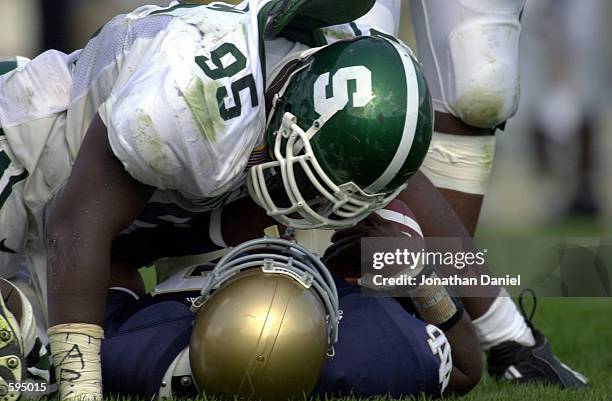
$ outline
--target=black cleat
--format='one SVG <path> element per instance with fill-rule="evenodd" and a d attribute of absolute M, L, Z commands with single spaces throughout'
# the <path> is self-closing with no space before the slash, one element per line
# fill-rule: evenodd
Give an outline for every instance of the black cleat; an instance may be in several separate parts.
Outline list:
<path fill-rule="evenodd" d="M 487 356 L 488 364 L 488 372 L 490 376 L 497 380 L 507 379 L 519 383 L 537 383 L 557 385 L 563 388 L 580 388 L 588 386 L 588 381 L 585 376 L 573 370 L 555 357 L 546 337 L 540 332 L 534 328 L 531 322 L 536 306 L 535 297 L 531 316 L 527 318 L 523 308 L 521 295 L 519 302 L 521 311 L 535 338 L 535 346 L 525 346 L 513 341 L 504 342 L 490 349 Z"/>

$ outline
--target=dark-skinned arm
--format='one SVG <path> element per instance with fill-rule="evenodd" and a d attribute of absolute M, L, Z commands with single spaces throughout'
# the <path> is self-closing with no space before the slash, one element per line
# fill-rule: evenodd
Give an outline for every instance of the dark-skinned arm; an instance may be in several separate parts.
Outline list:
<path fill-rule="evenodd" d="M 48 299 L 50 326 L 48 330 L 50 348 L 59 388 L 59 396 L 62 401 L 83 399 L 99 400 L 103 398 L 101 362 L 100 358 L 106 295 L 111 275 L 111 246 L 113 239 L 139 215 L 152 193 L 153 189 L 137 182 L 126 172 L 120 162 L 113 157 L 108 144 L 107 131 L 100 117 L 96 115 L 87 132 L 66 185 L 51 207 L 46 231 Z"/>
<path fill-rule="evenodd" d="M 444 197 L 425 175 L 419 171 L 410 180 L 406 189 L 397 197 L 402 201 L 417 215 L 419 224 L 425 237 L 437 237 L 462 238 L 463 251 L 479 252 L 475 244 L 460 219 Z M 461 297 L 463 304 L 471 318 L 475 319 L 483 315 L 489 308 L 491 304 L 499 294 L 500 288 L 495 286 L 479 286 L 477 290 L 478 297 L 466 296 Z M 480 274 L 493 274 L 485 263 L 477 269 L 469 268 L 460 270 L 452 269 L 444 269 L 440 273 L 456 274 L 460 276 L 480 278 Z M 455 288 L 458 295 L 470 290 L 469 287 Z"/>
<path fill-rule="evenodd" d="M 454 395 L 464 395 L 471 391 L 479 382 L 482 375 L 482 362 L 480 356 L 480 347 L 476 333 L 469 316 L 464 310 L 460 319 L 455 325 L 444 331 L 444 333 L 451 347 L 453 362 L 453 367 L 448 386 L 444 394 L 445 396 Z"/>
<path fill-rule="evenodd" d="M 116 235 L 130 224 L 140 213 L 153 192 L 153 188 L 142 184 L 133 179 L 113 156 L 108 145 L 106 128 L 98 115 L 90 126 L 80 149 L 70 176 L 61 196 L 55 202 L 50 213 L 47 230 L 48 284 L 48 297 L 50 325 L 75 322 L 102 325 L 110 274 L 111 244 Z"/>
<path fill-rule="evenodd" d="M 332 237 L 333 244 L 325 251 L 324 260 L 327 266 L 337 274 L 346 277 L 358 277 L 360 273 L 360 262 L 361 254 L 360 239 L 364 237 L 400 237 L 404 236 L 395 224 L 375 214 L 373 214 L 355 226 L 347 229 L 336 231 Z M 451 346 L 453 366 L 449 383 L 445 395 L 457 394 L 462 395 L 467 393 L 477 385 L 482 375 L 482 365 L 480 357 L 480 348 L 477 336 L 468 314 L 463 310 L 460 317 L 455 324 L 443 331 Z M 411 303 L 410 298 L 396 298 L 400 304 Z"/>

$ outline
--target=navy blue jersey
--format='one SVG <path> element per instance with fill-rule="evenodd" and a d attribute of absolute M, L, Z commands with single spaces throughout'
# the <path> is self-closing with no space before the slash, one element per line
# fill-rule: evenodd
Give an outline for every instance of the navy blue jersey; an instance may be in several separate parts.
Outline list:
<path fill-rule="evenodd" d="M 359 288 L 338 280 L 337 285 L 340 297 L 340 307 L 343 311 L 335 357 L 327 361 L 315 390 L 316 394 L 368 396 L 387 394 L 397 397 L 426 393 L 429 397 L 439 397 L 452 365 L 450 361 L 450 346 L 441 331 L 409 314 L 395 299 L 362 297 Z M 188 309 L 191 302 L 198 292 L 179 292 L 138 299 L 126 292 L 118 290 L 109 290 L 105 324 L 105 339 L 102 346 L 102 360 L 104 387 L 105 391 L 150 397 L 157 394 L 164 374 L 173 360 L 188 345 L 195 315 Z"/>

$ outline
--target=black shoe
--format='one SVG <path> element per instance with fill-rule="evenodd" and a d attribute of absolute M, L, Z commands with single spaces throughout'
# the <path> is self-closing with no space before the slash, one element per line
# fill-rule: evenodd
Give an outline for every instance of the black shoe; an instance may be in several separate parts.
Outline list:
<path fill-rule="evenodd" d="M 504 342 L 490 349 L 487 356 L 488 364 L 488 374 L 497 380 L 507 379 L 520 383 L 537 383 L 558 385 L 563 388 L 579 388 L 586 387 L 588 382 L 586 377 L 570 368 L 554 356 L 547 339 L 543 334 L 534 328 L 531 319 L 535 313 L 536 303 L 535 293 L 529 290 L 534 298 L 533 308 L 530 317 L 526 317 L 523 306 L 523 292 L 519 298 L 519 305 L 522 313 L 535 338 L 535 346 L 525 346 L 513 341 Z"/>

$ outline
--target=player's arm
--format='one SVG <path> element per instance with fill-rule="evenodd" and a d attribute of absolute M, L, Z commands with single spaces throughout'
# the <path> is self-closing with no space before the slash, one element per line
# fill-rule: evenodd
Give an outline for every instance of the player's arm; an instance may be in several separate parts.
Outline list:
<path fill-rule="evenodd" d="M 88 130 L 65 188 L 52 207 L 47 228 L 48 282 L 48 295 L 51 347 L 60 383 L 60 395 L 62 399 L 81 395 L 101 397 L 101 378 L 87 376 L 87 371 L 99 369 L 99 350 L 87 348 L 92 342 L 98 344 L 102 336 L 102 326 L 106 295 L 110 274 L 110 251 L 112 242 L 116 235 L 138 216 L 152 193 L 153 189 L 134 180 L 112 154 L 107 141 L 107 131 L 100 117 L 96 116 Z M 75 361 L 69 367 L 63 361 Z"/>
<path fill-rule="evenodd" d="M 419 218 L 419 224 L 425 237 L 431 237 L 462 238 L 463 251 L 477 251 L 476 246 L 457 215 L 444 197 L 420 170 L 409 180 L 407 189 L 402 192 L 398 198 L 406 204 Z M 472 319 L 482 316 L 499 293 L 499 287 L 493 286 L 478 286 L 478 297 L 474 297 L 473 294 L 464 294 L 463 292 L 473 290 L 469 287 L 457 288 L 458 292 L 467 311 Z M 455 269 L 451 270 L 446 268 L 446 272 L 467 277 L 475 277 L 479 279 L 481 274 L 492 274 L 486 264 L 477 269 L 469 268 L 459 270 Z"/>
<path fill-rule="evenodd" d="M 434 296 L 430 298 L 397 298 L 398 302 L 417 312 L 420 318 L 428 323 L 438 326 L 444 333 L 451 347 L 453 364 L 449 384 L 444 394 L 465 394 L 475 387 L 478 383 L 482 374 L 479 342 L 469 316 L 465 311 L 459 299 L 452 297 L 445 287 L 439 286 Z M 348 277 L 359 277 L 359 262 L 361 255 L 360 239 L 367 237 L 401 237 L 405 235 L 400 230 L 398 224 L 373 213 L 366 219 L 355 226 L 347 229 L 337 231 L 332 237 L 333 244 L 327 249 L 324 258 L 325 263 L 336 274 Z M 432 298 L 439 302 L 432 304 Z M 431 295 L 431 287 L 427 293 Z M 448 298 L 453 301 L 447 303 Z"/>
<path fill-rule="evenodd" d="M 451 347 L 453 362 L 453 366 L 448 386 L 444 394 L 445 396 L 454 395 L 464 395 L 471 391 L 479 382 L 482 375 L 482 364 L 480 356 L 480 347 L 475 330 L 469 316 L 465 311 L 461 311 L 459 320 L 452 326 L 443 330 L 446 337 Z"/>

